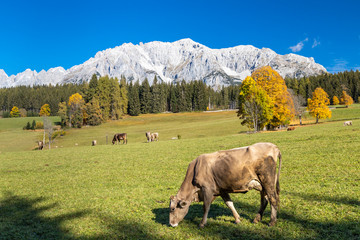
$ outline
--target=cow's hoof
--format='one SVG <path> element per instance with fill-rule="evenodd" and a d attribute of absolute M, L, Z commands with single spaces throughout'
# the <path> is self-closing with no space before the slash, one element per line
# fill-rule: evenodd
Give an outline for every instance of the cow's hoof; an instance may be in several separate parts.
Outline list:
<path fill-rule="evenodd" d="M 276 221 L 272 221 L 269 223 L 269 227 L 271 227 L 275 225 L 276 223 Z"/>
<path fill-rule="evenodd" d="M 201 229 L 205 227 L 205 225 L 203 224 L 199 224 L 199 228 Z"/>
<path fill-rule="evenodd" d="M 258 216 L 257 214 L 253 221 L 254 224 L 256 224 L 261 221 L 261 217 L 258 213 Z"/>
<path fill-rule="evenodd" d="M 235 224 L 239 224 L 240 223 L 240 219 L 236 219 L 238 220 L 235 220 Z"/>

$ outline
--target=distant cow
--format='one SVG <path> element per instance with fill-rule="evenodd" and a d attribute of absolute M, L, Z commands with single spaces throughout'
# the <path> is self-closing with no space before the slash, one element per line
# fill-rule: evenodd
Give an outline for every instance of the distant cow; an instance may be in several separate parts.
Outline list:
<path fill-rule="evenodd" d="M 38 141 L 38 150 L 43 150 L 44 146 L 43 141 Z"/>
<path fill-rule="evenodd" d="M 146 132 L 145 134 L 147 139 L 147 142 L 151 142 L 152 141 L 151 134 L 150 132 Z"/>
<path fill-rule="evenodd" d="M 92 142 L 92 146 L 96 146 L 97 142 L 98 141 L 94 140 Z"/>
<path fill-rule="evenodd" d="M 123 144 L 127 144 L 127 134 L 125 133 L 116 133 L 113 138 L 112 143 L 113 144 L 115 144 L 116 141 L 117 144 L 122 142 L 120 141 L 123 140 Z"/>
<path fill-rule="evenodd" d="M 151 142 L 156 140 L 157 142 L 159 138 L 159 134 L 157 133 L 146 132 L 145 134 L 147 139 L 147 142 Z"/>
<path fill-rule="evenodd" d="M 345 121 L 344 124 L 344 126 L 352 126 L 352 121 Z"/>
<path fill-rule="evenodd" d="M 291 131 L 295 130 L 295 127 L 289 127 L 288 126 L 287 131 Z"/>
<path fill-rule="evenodd" d="M 157 133 L 152 133 L 151 136 L 152 141 L 156 141 L 154 140 L 158 141 L 159 137 L 159 134 L 156 132 Z"/>
<path fill-rule="evenodd" d="M 171 226 L 176 227 L 188 212 L 190 204 L 195 201 L 204 201 L 204 214 L 199 227 L 203 227 L 206 223 L 211 204 L 216 197 L 221 196 L 225 203 L 231 210 L 235 218 L 235 223 L 240 223 L 240 217 L 236 210 L 228 193 L 245 193 L 252 189 L 260 190 L 261 200 L 261 205 L 258 213 L 253 220 L 254 223 L 261 221 L 265 209 L 269 200 L 271 207 L 271 219 L 269 225 L 272 226 L 276 224 L 280 189 L 279 180 L 281 165 L 281 153 L 277 146 L 271 143 L 258 143 L 251 146 L 226 150 L 208 154 L 203 154 L 198 157 L 189 164 L 184 181 L 176 195 L 170 197 L 170 206 L 169 222 Z M 279 157 L 279 167 L 276 173 L 276 166 Z"/>

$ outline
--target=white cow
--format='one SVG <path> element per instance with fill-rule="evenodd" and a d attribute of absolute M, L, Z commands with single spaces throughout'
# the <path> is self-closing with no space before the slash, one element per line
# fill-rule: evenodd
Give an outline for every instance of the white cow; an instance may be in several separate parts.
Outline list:
<path fill-rule="evenodd" d="M 345 121 L 344 124 L 344 126 L 352 126 L 352 121 Z"/>

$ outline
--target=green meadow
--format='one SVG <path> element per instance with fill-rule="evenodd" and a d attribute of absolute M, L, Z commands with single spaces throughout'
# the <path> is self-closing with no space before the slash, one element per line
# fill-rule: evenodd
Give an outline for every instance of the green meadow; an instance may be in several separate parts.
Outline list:
<path fill-rule="evenodd" d="M 111 121 L 100 126 L 66 130 L 66 135 L 55 139 L 50 148 L 42 151 L 35 150 L 37 140 L 42 140 L 42 131 L 26 131 L 21 128 L 34 118 L 0 119 L 0 239 L 284 239 L 360 239 L 360 105 L 356 104 L 348 108 L 333 108 L 332 118 L 315 125 L 315 120 L 307 115 L 303 116 L 304 126 L 298 126 L 296 120 L 292 123 L 297 128 L 293 131 L 270 131 L 253 134 L 240 124 L 235 111 L 155 114 L 142 115 L 137 117 L 125 117 L 118 121 Z M 266 226 L 270 220 L 270 206 L 266 209 L 263 221 L 255 225 L 251 223 L 260 205 L 260 193 L 254 190 L 244 194 L 231 194 L 234 204 L 241 217 L 241 222 L 236 225 L 230 211 L 219 197 L 211 206 L 207 225 L 202 229 L 197 228 L 202 216 L 202 203 L 193 203 L 185 219 L 175 229 L 168 225 L 169 197 L 176 194 L 184 178 L 188 163 L 200 154 L 249 145 L 257 142 L 272 142 L 280 148 L 283 158 L 280 180 L 281 191 L 280 196 L 281 202 L 277 225 L 273 227 Z M 112 136 L 118 132 L 127 132 L 129 144 L 111 145 Z M 145 131 L 159 132 L 160 141 L 146 143 Z M 343 126 L 344 120 L 353 120 L 353 126 Z M 98 146 L 91 146 L 91 140 L 97 140 Z M 60 120 L 56 117 L 52 117 L 54 124 Z"/>

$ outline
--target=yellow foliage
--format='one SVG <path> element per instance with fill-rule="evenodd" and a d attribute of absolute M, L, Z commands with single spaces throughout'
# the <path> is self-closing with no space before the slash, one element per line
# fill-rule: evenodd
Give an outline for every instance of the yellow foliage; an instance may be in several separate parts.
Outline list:
<path fill-rule="evenodd" d="M 262 87 L 267 93 L 273 102 L 274 104 L 273 114 L 273 118 L 271 121 L 271 125 L 276 126 L 287 124 L 289 123 L 291 119 L 295 116 L 295 110 L 293 101 L 288 91 L 284 80 L 279 73 L 274 70 L 269 66 L 265 66 L 254 71 L 251 76 L 256 82 L 258 86 Z"/>
<path fill-rule="evenodd" d="M 330 103 L 330 99 L 329 101 L 328 94 L 320 87 L 319 87 L 315 89 L 315 90 L 312 94 L 312 99 L 308 98 L 308 104 L 307 108 L 311 116 L 315 117 L 316 119 L 316 123 L 318 123 L 318 119 L 332 118 L 331 117 L 331 112 L 328 106 Z"/>
<path fill-rule="evenodd" d="M 69 98 L 69 100 L 68 105 L 71 106 L 80 104 L 84 103 L 84 101 L 82 95 L 78 94 L 80 93 L 76 93 L 72 95 Z"/>
<path fill-rule="evenodd" d="M 51 113 L 49 104 L 45 104 L 41 107 L 39 115 L 42 116 L 50 116 L 50 112 Z"/>
<path fill-rule="evenodd" d="M 10 113 L 10 117 L 19 117 L 20 115 L 19 108 L 15 106 L 14 105 Z"/>
<path fill-rule="evenodd" d="M 346 91 L 342 91 L 342 95 L 340 99 L 340 102 L 343 106 L 344 105 L 348 106 L 353 104 L 353 100 L 352 97 L 347 94 Z"/>
<path fill-rule="evenodd" d="M 332 101 L 333 103 L 333 105 L 338 105 L 339 104 L 339 100 L 337 96 L 334 96 Z"/>

